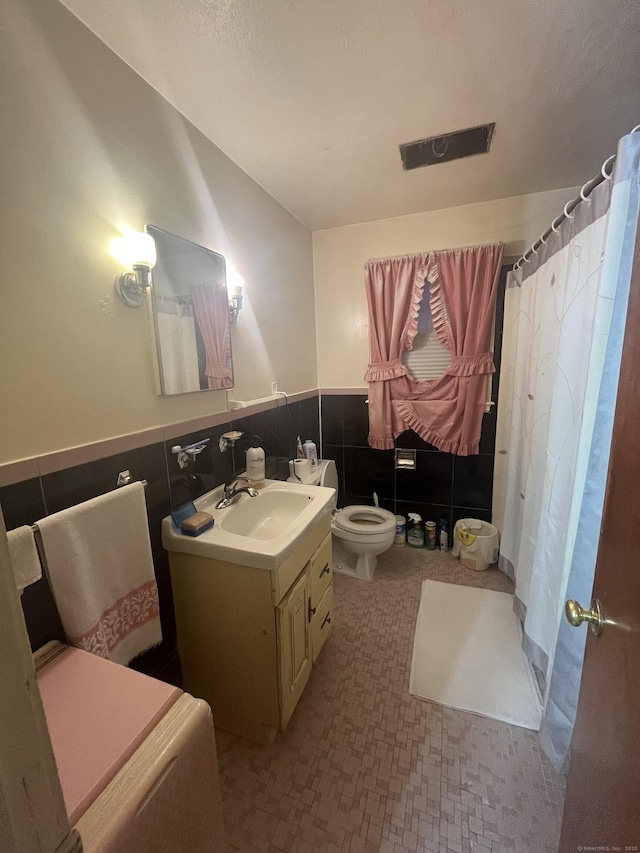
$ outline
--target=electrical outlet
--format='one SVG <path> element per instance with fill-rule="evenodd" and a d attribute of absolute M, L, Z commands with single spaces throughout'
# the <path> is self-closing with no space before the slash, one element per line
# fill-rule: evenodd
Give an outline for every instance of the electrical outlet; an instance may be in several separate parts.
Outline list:
<path fill-rule="evenodd" d="M 277 387 L 277 381 L 276 383 L 275 381 L 271 383 L 271 393 L 272 395 L 276 394 L 278 390 Z"/>

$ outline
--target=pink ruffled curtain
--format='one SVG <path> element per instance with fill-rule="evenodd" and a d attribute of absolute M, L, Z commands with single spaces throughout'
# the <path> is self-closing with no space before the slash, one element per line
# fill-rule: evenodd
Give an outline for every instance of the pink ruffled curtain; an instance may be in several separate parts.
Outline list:
<path fill-rule="evenodd" d="M 229 310 L 226 288 L 207 285 L 195 285 L 191 290 L 196 318 L 204 343 L 206 355 L 205 375 L 207 375 L 209 389 L 221 389 L 233 387 L 233 377 L 229 366 L 231 356 L 229 334 Z"/>
<path fill-rule="evenodd" d="M 477 455 L 486 394 L 487 375 L 495 371 L 490 346 L 494 305 L 502 258 L 503 246 L 498 244 L 371 262 L 366 265 L 366 287 L 369 310 L 371 362 L 364 378 L 369 382 L 370 446 L 380 449 L 392 449 L 397 436 L 409 428 L 440 450 L 460 455 Z M 430 304 L 436 335 L 452 353 L 452 362 L 442 377 L 424 382 L 415 381 L 402 362 L 402 353 L 412 348 L 425 281 L 429 284 Z"/>

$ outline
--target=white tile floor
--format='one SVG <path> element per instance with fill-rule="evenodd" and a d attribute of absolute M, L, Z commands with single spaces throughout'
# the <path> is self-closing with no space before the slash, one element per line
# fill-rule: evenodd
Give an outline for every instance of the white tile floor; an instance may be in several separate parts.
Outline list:
<path fill-rule="evenodd" d="M 511 591 L 511 582 L 494 568 L 478 574 L 462 568 L 450 554 L 395 547 L 380 557 L 373 583 L 335 576 L 335 615 L 333 629 L 289 726 L 269 747 L 259 746 L 219 730 L 217 734 L 226 830 L 232 851 L 284 851 L 288 853 L 419 853 L 487 853 L 493 851 L 524 853 L 556 853 L 564 794 L 564 779 L 554 773 L 540 752 L 536 733 L 415 699 L 408 691 L 413 635 L 422 581 L 426 578 Z"/>

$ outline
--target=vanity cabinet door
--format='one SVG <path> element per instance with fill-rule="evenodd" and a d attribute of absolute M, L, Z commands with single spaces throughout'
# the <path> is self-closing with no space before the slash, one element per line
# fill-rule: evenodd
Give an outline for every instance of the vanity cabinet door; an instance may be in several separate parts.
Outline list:
<path fill-rule="evenodd" d="M 330 533 L 324 540 L 312 557 L 310 561 L 311 585 L 311 606 L 317 610 L 318 606 L 333 580 L 332 549 L 332 539 Z"/>
<path fill-rule="evenodd" d="M 325 594 L 317 608 L 311 622 L 312 647 L 313 657 L 314 665 L 331 629 L 331 624 L 333 608 L 333 584 L 326 590 Z"/>
<path fill-rule="evenodd" d="M 312 666 L 311 635 L 308 614 L 310 595 L 310 573 L 308 565 L 277 608 L 278 648 L 281 707 L 281 729 L 285 728 L 308 680 Z"/>

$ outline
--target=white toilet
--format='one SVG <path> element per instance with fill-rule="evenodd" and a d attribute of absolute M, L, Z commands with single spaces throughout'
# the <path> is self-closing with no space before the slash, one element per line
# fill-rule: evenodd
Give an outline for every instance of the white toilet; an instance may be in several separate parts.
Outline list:
<path fill-rule="evenodd" d="M 390 548 L 393 543 L 396 527 L 396 515 L 379 507 L 360 505 L 350 505 L 341 510 L 336 510 L 332 519 L 333 555 L 334 571 L 370 581 L 372 581 L 377 561 L 377 556 Z M 331 460 L 320 460 L 310 476 L 301 479 L 305 484 L 318 485 L 338 490 L 338 480 L 335 462 Z M 288 480 L 295 483 L 299 478 L 292 476 Z"/>

